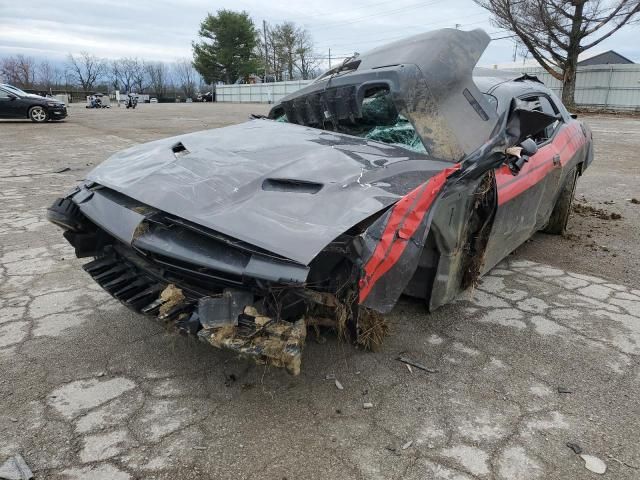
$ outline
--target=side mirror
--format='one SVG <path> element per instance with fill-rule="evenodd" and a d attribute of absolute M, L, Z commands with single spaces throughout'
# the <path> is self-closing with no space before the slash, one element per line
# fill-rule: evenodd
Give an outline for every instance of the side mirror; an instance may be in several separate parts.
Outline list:
<path fill-rule="evenodd" d="M 534 155 L 538 152 L 538 147 L 534 140 L 530 138 L 526 138 L 520 145 L 522 149 L 522 154 L 529 157 Z"/>
<path fill-rule="evenodd" d="M 518 147 L 511 147 L 506 150 L 507 158 L 506 162 L 513 176 L 518 175 L 524 165 L 528 162 L 529 158 L 537 153 L 538 148 L 534 140 L 528 138 L 522 141 Z"/>

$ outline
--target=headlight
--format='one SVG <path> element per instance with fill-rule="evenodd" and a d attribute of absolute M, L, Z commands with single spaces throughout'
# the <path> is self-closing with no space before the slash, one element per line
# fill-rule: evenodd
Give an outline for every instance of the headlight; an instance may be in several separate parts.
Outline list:
<path fill-rule="evenodd" d="M 47 105 L 50 107 L 61 107 L 65 105 L 58 102 L 47 102 Z"/>

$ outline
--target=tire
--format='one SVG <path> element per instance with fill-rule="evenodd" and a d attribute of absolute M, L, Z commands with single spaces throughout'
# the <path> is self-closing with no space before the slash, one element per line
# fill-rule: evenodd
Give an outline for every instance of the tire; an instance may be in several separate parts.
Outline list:
<path fill-rule="evenodd" d="M 48 111 L 47 113 L 46 109 L 40 106 L 34 106 L 29 109 L 28 115 L 32 122 L 38 123 L 42 123 L 46 122 L 49 118 Z"/>
<path fill-rule="evenodd" d="M 574 167 L 568 174 L 565 180 L 557 200 L 555 204 L 548 223 L 543 231 L 550 234 L 561 235 L 565 233 L 571 211 L 571 208 L 574 197 L 578 174 L 578 168 Z"/>

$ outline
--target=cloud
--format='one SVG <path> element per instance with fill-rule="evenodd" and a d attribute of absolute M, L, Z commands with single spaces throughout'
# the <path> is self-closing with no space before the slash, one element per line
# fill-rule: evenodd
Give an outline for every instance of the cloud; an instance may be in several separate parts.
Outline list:
<path fill-rule="evenodd" d="M 237 0 L 233 5 L 217 0 L 184 0 L 180 2 L 169 0 L 94 0 L 90 3 L 83 0 L 34 0 L 10 3 L 0 0 L 0 55 L 23 53 L 41 57 L 64 58 L 67 53 L 85 50 L 102 57 L 113 58 L 126 56 L 168 61 L 191 56 L 191 41 L 196 40 L 199 24 L 206 14 L 224 8 L 247 11 L 261 30 L 263 19 L 272 24 L 289 20 L 305 27 L 312 35 L 319 56 L 328 57 L 329 48 L 334 59 L 350 55 L 355 51 L 362 52 L 386 42 L 436 28 L 453 27 L 459 24 L 462 29 L 482 28 L 498 37 L 501 31 L 490 24 L 488 13 L 469 0 L 379 0 L 350 2 L 327 0 L 311 4 L 286 0 L 259 1 L 255 0 Z M 640 47 L 637 41 L 638 25 L 625 28 L 599 46 L 601 50 L 614 49 L 631 59 L 640 60 Z M 504 63 L 512 60 L 513 40 L 506 39 L 492 42 L 481 60 L 482 64 Z"/>

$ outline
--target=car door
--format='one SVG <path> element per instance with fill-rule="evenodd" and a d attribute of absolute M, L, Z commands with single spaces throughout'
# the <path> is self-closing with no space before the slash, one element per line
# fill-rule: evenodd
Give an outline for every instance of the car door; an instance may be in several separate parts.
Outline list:
<path fill-rule="evenodd" d="M 0 88 L 0 118 L 11 118 L 16 116 L 15 109 L 15 104 L 17 100 L 13 94 L 4 89 Z"/>
<path fill-rule="evenodd" d="M 541 226 L 545 213 L 552 205 L 549 197 L 553 197 L 560 177 L 561 164 L 557 147 L 553 140 L 558 133 L 561 121 L 557 120 L 554 124 L 532 137 L 538 147 L 538 151 L 524 165 L 515 177 L 505 163 L 495 170 L 498 198 L 498 205 L 485 256 L 484 273 L 491 268 L 529 238 Z M 549 99 L 544 93 L 526 94 L 523 100 L 535 102 L 540 111 L 557 115 Z"/>
<path fill-rule="evenodd" d="M 556 194 L 560 186 L 561 179 L 563 178 L 563 165 L 567 165 L 567 150 L 564 148 L 568 138 L 566 125 L 560 110 L 551 97 L 543 94 L 539 96 L 539 101 L 543 112 L 551 115 L 555 115 L 557 119 L 554 123 L 545 128 L 540 138 L 541 146 L 538 148 L 547 148 L 551 153 L 551 162 L 546 162 L 542 167 L 545 173 L 545 177 L 544 184 L 545 188 L 537 211 L 535 227 L 533 233 L 545 226 L 554 207 L 556 198 Z"/>

